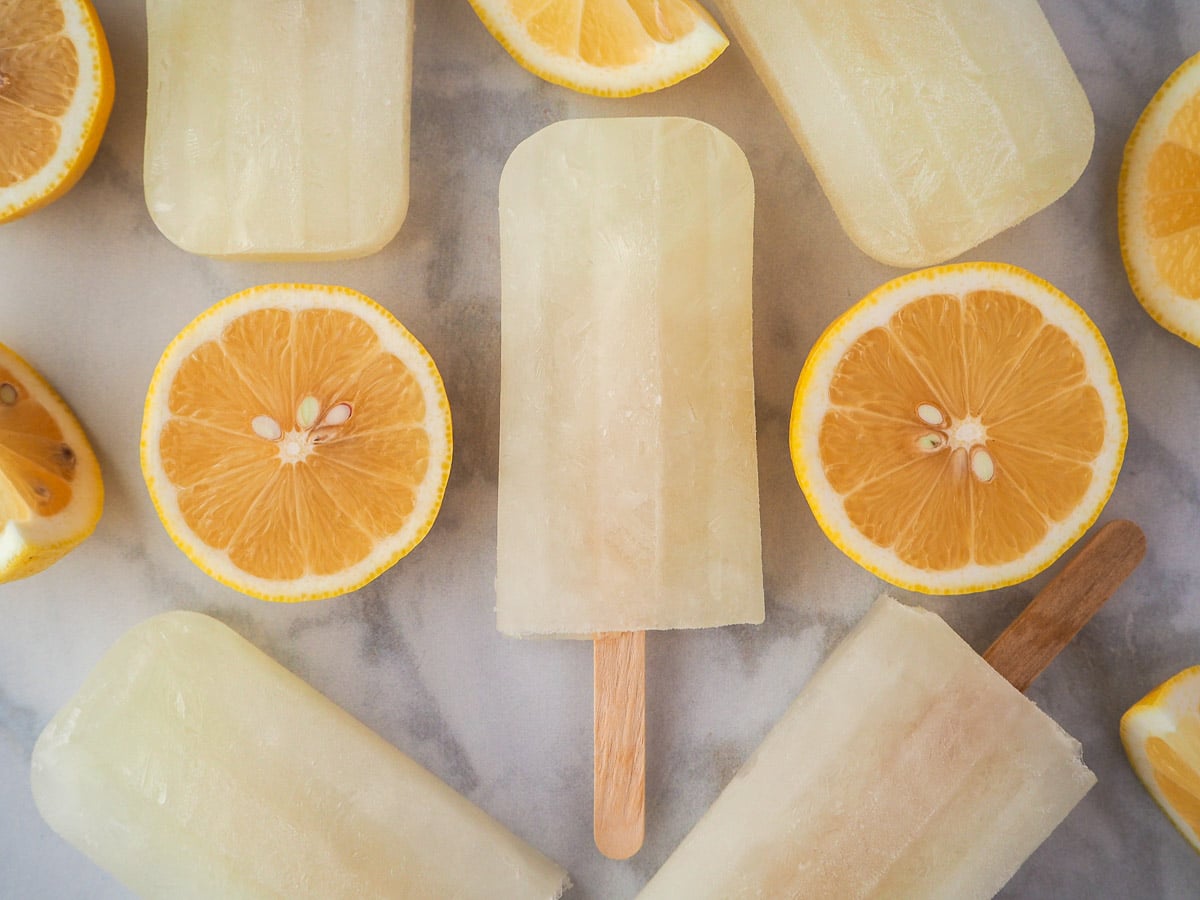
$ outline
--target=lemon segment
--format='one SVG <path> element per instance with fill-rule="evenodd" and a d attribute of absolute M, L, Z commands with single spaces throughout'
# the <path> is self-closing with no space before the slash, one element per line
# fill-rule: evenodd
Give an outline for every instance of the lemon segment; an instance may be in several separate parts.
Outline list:
<path fill-rule="evenodd" d="M 1127 439 L 1126 411 L 1114 364 L 1098 330 L 1082 310 L 1049 284 L 1016 267 L 992 263 L 967 263 L 922 270 L 886 283 L 837 319 L 816 342 L 797 381 L 789 440 L 796 475 L 819 525 L 837 546 L 863 566 L 898 587 L 936 594 L 959 594 L 990 589 L 1025 580 L 1050 564 L 1092 525 L 1114 487 Z"/>
<path fill-rule="evenodd" d="M 469 0 L 483 23 L 507 51 L 528 71 L 546 80 L 586 94 L 614 97 L 630 96 L 666 88 L 704 69 L 727 48 L 729 41 L 710 14 L 695 0 L 485 0 Z"/>
<path fill-rule="evenodd" d="M 1131 765 L 1146 789 L 1193 848 L 1200 852 L 1200 665 L 1181 672 L 1157 688 L 1128 710 L 1121 719 L 1120 734 Z"/>
<path fill-rule="evenodd" d="M 98 461 L 76 417 L 40 374 L 12 350 L 0 343 L 0 582 L 15 580 L 44 570 L 92 534 L 102 513 L 103 487 Z"/>
<path fill-rule="evenodd" d="M 16 219 L 44 206 L 66 193 L 89 167 L 102 138 L 114 97 L 113 69 L 105 36 L 95 11 L 88 0 L 27 0 L 5 5 L 0 20 L 0 223 Z"/>
<path fill-rule="evenodd" d="M 1120 246 L 1131 288 L 1142 306 L 1160 325 L 1194 344 L 1200 345 L 1200 267 L 1195 264 L 1200 255 L 1200 53 L 1187 60 L 1170 76 L 1147 105 L 1127 141 L 1118 187 L 1118 215 Z"/>

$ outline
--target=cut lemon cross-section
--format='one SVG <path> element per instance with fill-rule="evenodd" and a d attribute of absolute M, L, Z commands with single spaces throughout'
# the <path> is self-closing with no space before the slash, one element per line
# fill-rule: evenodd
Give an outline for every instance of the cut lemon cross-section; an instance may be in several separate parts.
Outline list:
<path fill-rule="evenodd" d="M 967 263 L 918 271 L 881 286 L 836 320 L 817 341 L 802 371 L 794 396 L 790 440 L 796 475 L 819 524 L 833 542 L 863 566 L 897 586 L 928 593 L 967 593 L 1019 582 L 1045 568 L 1078 539 L 1098 515 L 1114 486 L 1128 436 L 1124 404 L 1113 362 L 1099 332 L 1082 310 L 1052 286 L 1019 268 L 991 263 Z"/>
<path fill-rule="evenodd" d="M 1152 98 L 1139 119 L 1127 143 L 1119 182 L 1118 211 L 1120 246 L 1131 286 L 1140 303 L 1159 324 L 1196 345 L 1200 345 L 1200 53 L 1181 65 Z"/>
<path fill-rule="evenodd" d="M 102 512 L 103 490 L 99 465 L 84 433 L 71 411 L 40 375 L 12 350 L 0 343 L 0 583 L 34 574 L 54 563 L 93 532 Z"/>
<path fill-rule="evenodd" d="M 226 299 L 189 324 L 165 351 L 153 376 L 146 401 L 141 444 L 142 470 L 155 506 L 169 534 L 194 563 L 220 581 L 247 594 L 269 600 L 296 601 L 336 596 L 360 587 L 386 570 L 421 541 L 436 519 L 449 473 L 452 443 L 449 405 L 440 375 L 427 351 L 390 313 L 367 297 L 345 288 L 287 284 L 256 287 Z"/>
<path fill-rule="evenodd" d="M 113 73 L 107 45 L 97 15 L 88 0 L 0 0 L 0 223 L 20 217 L 55 200 L 71 188 L 91 163 L 102 137 L 113 101 Z"/>
<path fill-rule="evenodd" d="M 542 79 L 585 93 L 604 96 L 629 96 L 666 88 L 706 68 L 728 47 L 728 39 L 706 10 L 694 0 L 469 0 L 486 27 L 521 65 Z"/>
<path fill-rule="evenodd" d="M 1161 685 L 1128 710 L 1122 718 L 1120 728 L 1121 737 L 1132 767 L 1148 791 L 1191 845 L 1200 852 L 1200 665 L 1185 670 Z"/>

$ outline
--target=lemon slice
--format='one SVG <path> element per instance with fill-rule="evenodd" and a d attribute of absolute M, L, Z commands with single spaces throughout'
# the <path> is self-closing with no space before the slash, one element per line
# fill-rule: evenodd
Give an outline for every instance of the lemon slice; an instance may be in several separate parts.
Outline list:
<path fill-rule="evenodd" d="M 1127 142 L 1119 183 L 1118 212 L 1120 245 L 1131 287 L 1144 308 L 1162 326 L 1192 343 L 1200 345 L 1200 206 L 1200 53 L 1190 58 L 1171 75 L 1147 105 Z"/>
<path fill-rule="evenodd" d="M 1133 769 L 1149 792 L 1180 832 L 1196 850 L 1200 851 L 1200 665 L 1185 670 L 1161 685 L 1128 710 L 1122 718 L 1120 726 L 1121 738 Z"/>
<path fill-rule="evenodd" d="M 99 145 L 114 98 L 113 73 L 106 40 L 95 11 L 87 0 L 22 0 L 0 4 L 0 224 L 40 208 L 66 193 L 88 168 Z"/>
<path fill-rule="evenodd" d="M 882 285 L 834 322 L 817 341 L 800 375 L 792 412 L 790 442 L 796 475 L 819 525 L 838 547 L 873 573 L 898 586 L 927 593 L 967 593 L 1019 582 L 1048 566 L 1076 540 L 1096 518 L 1115 485 L 1127 437 L 1126 411 L 1115 368 L 1100 333 L 1082 310 L 1052 286 L 1019 268 L 992 263 L 963 263 L 919 271 Z"/>
<path fill-rule="evenodd" d="M 35 574 L 62 557 L 92 533 L 102 513 L 103 489 L 99 465 L 82 429 L 72 412 L 42 377 L 14 351 L 0 343 L 0 583 Z"/>
<path fill-rule="evenodd" d="M 158 514 L 171 537 L 194 563 L 224 584 L 261 599 L 295 601 L 335 596 L 358 588 L 386 570 L 424 538 L 438 514 L 450 468 L 452 443 L 450 410 L 441 378 L 428 352 L 391 314 L 365 296 L 344 288 L 309 285 L 265 285 L 229 297 L 190 323 L 165 351 L 152 378 L 145 405 L 141 449 L 142 471 Z"/>
<path fill-rule="evenodd" d="M 588 94 L 613 97 L 634 95 L 666 88 L 706 68 L 728 47 L 728 39 L 707 11 L 694 0 L 469 0 L 486 27 L 524 68 L 548 81 Z"/>

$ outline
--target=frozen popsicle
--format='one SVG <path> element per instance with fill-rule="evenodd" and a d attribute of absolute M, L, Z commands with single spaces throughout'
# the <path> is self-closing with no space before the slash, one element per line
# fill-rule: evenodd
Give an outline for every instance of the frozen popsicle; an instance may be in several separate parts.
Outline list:
<path fill-rule="evenodd" d="M 148 0 L 147 9 L 149 71 L 144 175 L 146 202 L 153 219 L 165 236 L 185 250 L 207 255 L 249 258 L 347 258 L 375 252 L 392 239 L 404 220 L 408 202 L 412 0 L 359 0 L 353 3 L 331 3 L 324 0 L 204 0 Z"/>
<path fill-rule="evenodd" d="M 882 597 L 819 669 L 784 716 L 640 895 L 639 900 L 804 897 L 957 900 L 992 897 L 1096 782 L 1082 761 L 1080 745 L 1018 691 L 1037 675 L 1143 557 L 1146 539 L 1132 522 L 1112 522 L 1050 583 L 982 658 L 935 614 Z"/>
<path fill-rule="evenodd" d="M 932 265 L 958 255 L 1047 206 L 1070 188 L 1088 163 L 1095 129 L 1089 102 L 1036 0 L 716 0 L 734 37 L 744 49 L 804 151 L 848 235 L 865 252 L 883 263 L 909 267 Z"/>
<path fill-rule="evenodd" d="M 597 637 L 597 772 L 623 773 L 638 751 L 601 737 L 609 726 L 640 736 L 641 631 L 761 622 L 763 597 L 753 385 L 751 305 L 753 182 L 745 157 L 730 137 L 703 123 L 679 117 L 565 121 L 546 127 L 515 149 L 501 176 L 502 348 L 497 597 L 498 628 L 511 636 Z M 631 705 L 608 699 L 609 672 L 635 692 Z M 640 829 L 623 850 L 606 843 L 597 822 L 597 843 L 610 855 L 629 855 L 641 841 Z M 632 777 L 628 808 L 641 823 L 640 784 Z M 606 792 L 597 784 L 598 821 Z"/>
<path fill-rule="evenodd" d="M 126 633 L 101 660 L 76 695 L 53 719 L 36 743 L 32 761 L 32 788 L 40 812 L 54 830 L 141 896 L 148 898 L 308 898 L 356 900 L 369 897 L 540 898 L 559 898 L 567 881 L 563 871 L 459 794 L 217 620 L 194 612 L 170 612 L 151 618 Z"/>

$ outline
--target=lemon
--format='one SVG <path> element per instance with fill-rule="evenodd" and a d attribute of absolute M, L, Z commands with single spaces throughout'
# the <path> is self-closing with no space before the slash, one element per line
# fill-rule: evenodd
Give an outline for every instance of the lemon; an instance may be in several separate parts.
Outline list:
<path fill-rule="evenodd" d="M 1118 212 L 1120 245 L 1130 285 L 1141 304 L 1159 324 L 1190 342 L 1200 345 L 1200 206 L 1200 53 L 1187 60 L 1168 78 L 1143 111 L 1127 143 L 1119 181 Z"/>
<path fill-rule="evenodd" d="M 11 349 L 0 343 L 0 583 L 35 574 L 61 558 L 93 532 L 103 509 L 103 488 L 99 464 L 78 420 L 42 376 Z"/>
<path fill-rule="evenodd" d="M 154 373 L 146 400 L 141 443 L 142 471 L 158 514 L 171 537 L 192 561 L 216 579 L 247 594 L 269 600 L 296 601 L 336 596 L 360 587 L 386 570 L 424 538 L 438 514 L 449 474 L 452 445 L 450 410 L 441 377 L 425 348 L 382 307 L 355 291 L 336 287 L 284 284 L 259 286 L 227 298 L 190 323 L 166 349 Z"/>
<path fill-rule="evenodd" d="M 1120 722 L 1121 738 L 1133 769 L 1148 791 L 1191 845 L 1200 852 L 1200 665 L 1181 672 L 1154 690 L 1127 711 Z"/>
<path fill-rule="evenodd" d="M 728 47 L 728 39 L 707 11 L 694 0 L 485 0 L 469 0 L 485 26 L 525 69 L 546 80 L 586 94 L 615 97 L 634 95 L 666 88 L 706 68 Z"/>
<path fill-rule="evenodd" d="M 114 79 L 106 39 L 95 11 L 87 0 L 23 0 L 0 7 L 0 224 L 42 207 L 66 193 L 89 167 L 101 140 L 113 101 Z"/>
<path fill-rule="evenodd" d="M 1051 285 L 1019 268 L 993 263 L 963 263 L 914 272 L 876 289 L 832 324 L 815 344 L 799 377 L 792 412 L 790 442 L 796 475 L 819 525 L 837 546 L 865 567 L 896 586 L 934 594 L 967 593 L 1019 582 L 1047 567 L 1077 539 L 1097 517 L 1116 483 L 1127 437 L 1126 413 L 1115 367 L 1099 331 L 1082 310 Z"/>

